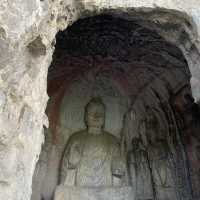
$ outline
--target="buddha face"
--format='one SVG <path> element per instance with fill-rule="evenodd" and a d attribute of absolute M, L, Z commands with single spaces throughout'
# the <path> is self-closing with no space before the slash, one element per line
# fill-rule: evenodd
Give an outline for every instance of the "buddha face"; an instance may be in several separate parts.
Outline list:
<path fill-rule="evenodd" d="M 86 123 L 88 127 L 97 128 L 102 128 L 104 126 L 105 116 L 105 110 L 104 106 L 98 103 L 92 103 L 88 105 L 86 113 Z"/>

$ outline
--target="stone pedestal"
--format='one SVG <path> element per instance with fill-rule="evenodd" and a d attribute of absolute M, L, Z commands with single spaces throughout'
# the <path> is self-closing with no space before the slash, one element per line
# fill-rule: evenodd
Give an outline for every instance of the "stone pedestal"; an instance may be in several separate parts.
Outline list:
<path fill-rule="evenodd" d="M 74 187 L 66 186 L 60 185 L 62 186 L 58 186 L 56 190 L 54 200 L 134 200 L 135 198 L 134 192 L 133 192 L 131 187 L 95 187 L 97 188 L 89 187 Z"/>

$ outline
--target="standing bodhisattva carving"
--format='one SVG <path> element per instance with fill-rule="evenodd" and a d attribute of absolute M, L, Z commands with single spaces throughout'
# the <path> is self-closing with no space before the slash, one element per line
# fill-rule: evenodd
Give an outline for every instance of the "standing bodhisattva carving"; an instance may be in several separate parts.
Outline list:
<path fill-rule="evenodd" d="M 153 189 L 152 178 L 149 164 L 148 157 L 147 153 L 143 146 L 141 138 L 134 138 L 132 141 L 132 145 L 133 149 L 129 152 L 128 157 L 128 162 L 130 178 L 132 187 L 135 189 L 136 193 L 136 200 L 150 200 L 154 199 L 153 193 Z"/>
<path fill-rule="evenodd" d="M 146 121 L 146 135 L 148 143 L 147 152 L 148 150 L 148 157 L 152 173 L 152 177 L 154 186 L 155 198 L 158 200 L 178 200 L 178 196 L 175 179 L 176 174 L 175 171 L 172 154 L 171 154 L 169 146 L 167 142 L 167 138 L 164 138 L 158 125 L 158 120 L 152 111 L 149 111 L 148 114 Z"/>

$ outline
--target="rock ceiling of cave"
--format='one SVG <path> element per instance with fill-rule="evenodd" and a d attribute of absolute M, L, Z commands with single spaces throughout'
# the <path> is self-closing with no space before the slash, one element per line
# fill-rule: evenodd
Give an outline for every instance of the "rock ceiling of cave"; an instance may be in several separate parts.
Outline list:
<path fill-rule="evenodd" d="M 79 20 L 63 32 L 58 33 L 56 48 L 53 58 L 53 62 L 49 70 L 49 83 L 51 88 L 56 88 L 64 82 L 69 82 L 82 76 L 92 70 L 97 74 L 95 75 L 101 74 L 123 81 L 127 88 L 131 89 L 132 93 L 136 93 L 148 84 L 148 83 L 168 70 L 180 69 L 185 75 L 189 77 L 189 73 L 186 60 L 179 49 L 165 40 L 155 32 L 143 27 L 132 21 L 122 19 L 103 15 Z"/>

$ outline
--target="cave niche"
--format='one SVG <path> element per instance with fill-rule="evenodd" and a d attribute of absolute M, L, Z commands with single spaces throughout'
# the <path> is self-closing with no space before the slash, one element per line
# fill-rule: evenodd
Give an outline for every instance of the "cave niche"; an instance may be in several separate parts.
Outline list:
<path fill-rule="evenodd" d="M 78 20 L 64 31 L 58 33 L 56 37 L 56 45 L 52 63 L 48 72 L 48 93 L 50 97 L 46 112 L 49 119 L 49 128 L 45 130 L 45 142 L 36 167 L 33 182 L 33 189 L 32 200 L 49 200 L 54 198 L 55 191 L 60 182 L 60 173 L 65 146 L 70 136 L 75 132 L 84 129 L 84 109 L 89 100 L 94 97 L 101 97 L 106 107 L 105 130 L 112 133 L 120 142 L 124 150 L 127 163 L 128 185 L 133 189 L 135 197 L 147 194 L 141 194 L 140 188 L 138 193 L 134 186 L 138 184 L 136 180 L 142 180 L 140 176 L 132 176 L 134 166 L 136 162 L 133 152 L 137 150 L 134 145 L 139 141 L 142 145 L 142 152 L 146 152 L 148 159 L 149 173 L 151 178 L 152 196 L 145 199 L 156 199 L 160 200 L 177 199 L 185 200 L 194 198 L 198 199 L 200 195 L 198 189 L 200 185 L 198 178 L 200 170 L 200 160 L 198 156 L 199 144 L 197 133 L 199 123 L 196 119 L 198 114 L 198 104 L 194 103 L 191 91 L 190 80 L 191 76 L 186 59 L 180 50 L 173 44 L 167 41 L 155 31 L 134 19 L 127 19 L 113 15 L 99 15 Z M 155 138 L 158 143 L 161 141 L 167 145 L 163 155 L 167 156 L 167 160 L 161 156 L 161 163 L 171 162 L 170 172 L 166 170 L 165 175 L 170 178 L 169 184 L 173 191 L 162 189 L 158 190 L 153 162 L 160 166 L 156 161 L 149 159 L 153 150 L 149 150 L 151 136 Z M 152 132 L 147 136 L 148 127 Z M 168 30 L 172 27 L 164 27 Z"/>

